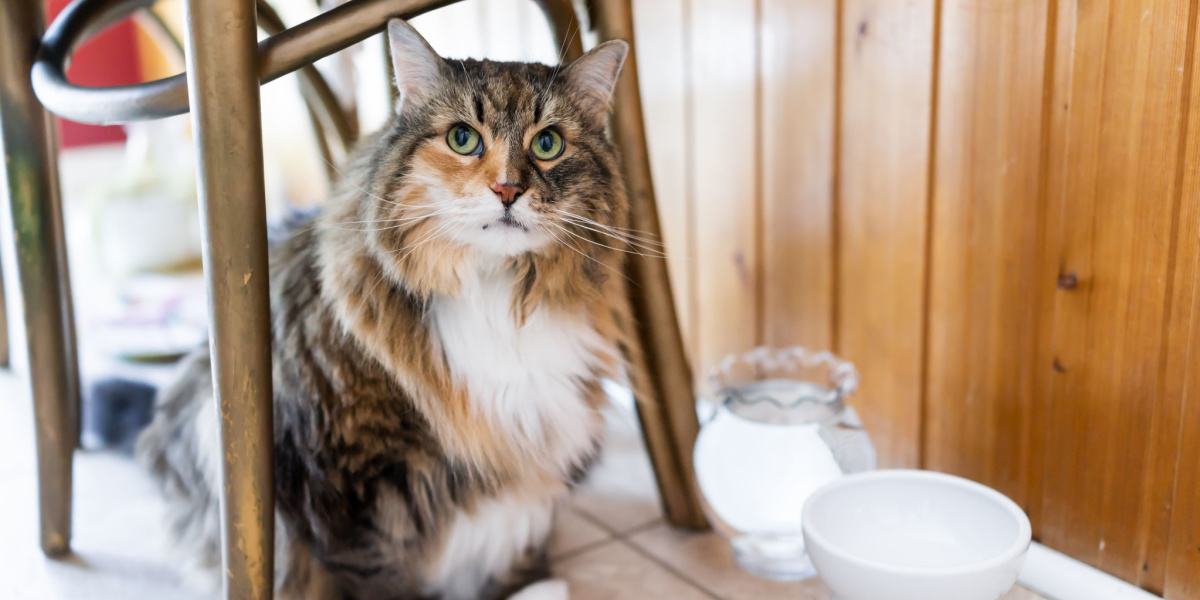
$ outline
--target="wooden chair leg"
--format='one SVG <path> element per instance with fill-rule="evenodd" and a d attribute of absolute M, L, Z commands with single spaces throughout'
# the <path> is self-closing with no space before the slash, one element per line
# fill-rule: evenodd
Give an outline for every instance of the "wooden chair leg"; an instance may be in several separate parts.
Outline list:
<path fill-rule="evenodd" d="M 638 407 L 643 433 L 657 479 L 668 522 L 679 527 L 702 528 L 707 526 L 692 468 L 692 448 L 698 432 L 692 376 L 683 345 L 665 261 L 634 254 L 630 259 L 631 299 L 643 360 L 633 366 L 647 382 L 652 398 L 639 398 Z M 631 207 L 631 227 L 661 239 L 657 208 L 652 183 L 639 90 L 631 4 L 630 0 L 601 0 L 588 3 L 600 40 L 623 39 L 630 44 L 631 49 L 614 94 L 613 132 L 620 150 Z"/>
<path fill-rule="evenodd" d="M 273 590 L 274 498 L 272 450 L 272 403 L 268 275 L 259 88 L 257 76 L 255 4 L 253 0 L 187 0 L 188 28 L 186 50 L 189 100 L 197 146 L 199 189 L 203 228 L 203 261 L 209 299 L 210 339 L 222 451 L 221 533 L 225 597 L 256 600 L 270 598 Z"/>
<path fill-rule="evenodd" d="M 573 0 L 535 0 L 536 4 L 540 7 L 551 27 L 552 34 L 564 64 L 574 60 L 583 54 L 583 33 L 580 28 L 580 23 Z"/>
<path fill-rule="evenodd" d="M 35 409 L 41 547 L 48 556 L 60 556 L 69 553 L 71 530 L 72 458 L 79 431 L 78 385 L 70 307 L 57 169 L 55 131 L 51 119 L 34 96 L 29 75 L 42 25 L 41 3 L 24 0 L 4 0 L 0 7 L 0 130 L 2 134 L 8 197 L 14 229 L 13 237 L 21 297 L 23 301 L 28 365 Z"/>

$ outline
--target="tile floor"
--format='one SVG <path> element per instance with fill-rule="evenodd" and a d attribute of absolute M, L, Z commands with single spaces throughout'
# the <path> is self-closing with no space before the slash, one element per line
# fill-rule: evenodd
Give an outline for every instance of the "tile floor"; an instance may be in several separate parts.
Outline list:
<path fill-rule="evenodd" d="M 161 507 L 151 485 L 135 464 L 124 458 L 100 453 L 79 453 L 76 463 L 74 558 L 60 562 L 45 560 L 36 549 L 37 525 L 29 402 L 22 384 L 10 374 L 0 371 L 0 599 L 124 600 L 131 599 L 198 600 L 203 597 L 182 587 L 172 567 L 170 544 L 161 525 Z M 617 408 L 610 413 L 610 439 L 602 461 L 559 517 L 552 544 L 556 573 L 568 581 L 572 600 L 669 599 L 782 599 L 821 600 L 829 598 L 829 591 L 818 580 L 785 584 L 758 579 L 737 569 L 723 541 L 715 535 L 677 531 L 662 523 L 651 471 L 643 451 L 634 418 Z M 1041 597 L 1024 590 L 1014 590 L 1004 600 L 1029 600 Z"/>

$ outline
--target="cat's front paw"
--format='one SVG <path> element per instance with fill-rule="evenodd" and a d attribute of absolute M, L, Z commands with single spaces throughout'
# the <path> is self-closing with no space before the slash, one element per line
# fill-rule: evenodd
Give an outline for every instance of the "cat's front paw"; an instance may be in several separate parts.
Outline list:
<path fill-rule="evenodd" d="M 510 596 L 508 600 L 569 600 L 569 589 L 566 581 L 561 579 L 546 579 L 529 585 Z"/>

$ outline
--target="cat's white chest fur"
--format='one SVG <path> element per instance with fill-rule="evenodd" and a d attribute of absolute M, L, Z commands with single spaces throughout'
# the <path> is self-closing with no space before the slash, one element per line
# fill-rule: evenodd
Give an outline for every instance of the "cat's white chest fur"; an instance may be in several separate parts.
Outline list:
<path fill-rule="evenodd" d="M 467 389 L 474 408 L 484 413 L 498 430 L 509 436 L 514 444 L 557 467 L 569 468 L 570 462 L 592 449 L 596 423 L 595 413 L 585 400 L 581 387 L 614 352 L 611 342 L 603 340 L 582 314 L 570 314 L 538 307 L 522 326 L 516 323 L 512 309 L 513 275 L 504 267 L 483 268 L 466 282 L 458 295 L 435 298 L 432 308 L 433 326 L 454 378 Z"/>
<path fill-rule="evenodd" d="M 470 600 L 477 597 L 490 578 L 507 573 L 524 553 L 543 544 L 550 532 L 553 520 L 554 501 L 552 497 L 526 497 L 511 493 L 478 502 L 471 513 L 461 513 L 451 520 L 439 554 L 427 572 L 426 592 L 450 600 Z"/>
<path fill-rule="evenodd" d="M 431 311 L 433 328 L 457 383 L 466 387 L 474 409 L 481 411 L 522 450 L 519 454 L 566 475 L 582 456 L 593 451 L 599 420 L 583 395 L 582 382 L 595 378 L 596 370 L 615 354 L 612 343 L 602 339 L 583 316 L 538 309 L 520 326 L 514 320 L 512 310 L 513 276 L 502 268 L 481 270 L 456 296 L 435 298 Z M 485 500 L 452 518 L 443 547 L 428 575 L 430 587 L 448 598 L 471 598 L 490 576 L 506 572 L 521 554 L 542 544 L 550 531 L 555 503 L 568 487 L 542 484 Z M 547 596 L 543 590 L 529 589 L 528 598 L 564 597 L 565 589 Z"/>

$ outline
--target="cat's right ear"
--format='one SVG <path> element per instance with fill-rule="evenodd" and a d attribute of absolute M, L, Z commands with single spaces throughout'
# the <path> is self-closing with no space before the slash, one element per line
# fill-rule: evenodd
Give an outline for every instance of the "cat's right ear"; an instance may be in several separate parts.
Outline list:
<path fill-rule="evenodd" d="M 443 82 L 445 62 L 417 31 L 405 22 L 398 19 L 393 19 L 388 22 L 387 29 L 391 60 L 399 97 L 395 108 L 397 113 L 424 104 Z"/>

